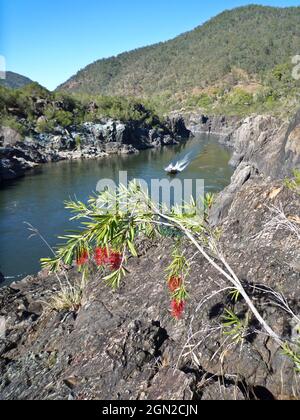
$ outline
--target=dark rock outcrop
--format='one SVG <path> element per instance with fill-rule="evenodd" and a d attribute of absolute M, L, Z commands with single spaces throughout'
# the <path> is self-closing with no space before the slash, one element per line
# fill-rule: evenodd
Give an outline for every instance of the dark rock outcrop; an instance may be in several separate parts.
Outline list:
<path fill-rule="evenodd" d="M 185 138 L 171 129 L 162 126 L 157 128 L 153 128 L 146 126 L 141 126 L 139 123 L 132 121 L 125 124 L 119 121 L 107 120 L 103 120 L 103 123 L 95 124 L 88 123 L 84 124 L 82 132 L 82 145 L 87 146 L 93 144 L 94 146 L 101 145 L 116 144 L 120 146 L 126 145 L 131 146 L 137 150 L 141 150 L 169 145 L 173 145 L 177 144 L 177 141 Z"/>
<path fill-rule="evenodd" d="M 12 180 L 24 176 L 27 171 L 36 167 L 37 165 L 48 162 L 54 162 L 63 159 L 58 153 L 46 147 L 38 141 L 32 140 L 29 139 L 15 144 L 14 146 L 4 147 L 0 148 L 0 182 Z"/>
<path fill-rule="evenodd" d="M 23 164 L 15 159 L 8 159 L 4 157 L 6 156 L 2 156 L 0 159 L 0 182 L 5 181 L 11 180 L 24 176 L 25 172 L 25 171 L 30 168 L 28 166 Z M 1 149 L 0 152 L 1 154 Z"/>
<path fill-rule="evenodd" d="M 244 320 L 249 316 L 249 332 L 242 346 L 222 334 L 220 327 L 224 310 L 231 305 L 227 293 L 212 294 L 229 284 L 202 258 L 197 255 L 189 281 L 190 298 L 184 318 L 177 324 L 170 316 L 168 291 L 166 287 L 164 270 L 170 261 L 171 241 L 165 238 L 164 243 L 144 243 L 139 250 L 139 258 L 131 259 L 128 265 L 129 273 L 117 293 L 100 284 L 99 275 L 91 276 L 84 295 L 82 308 L 76 313 L 50 311 L 47 304 L 59 289 L 58 279 L 43 272 L 36 277 L 30 277 L 7 288 L 0 289 L 0 316 L 6 320 L 6 337 L 0 341 L 1 356 L 0 397 L 4 399 L 159 399 L 289 399 L 299 397 L 298 378 L 291 360 L 284 356 L 280 347 L 266 336 L 248 312 L 243 302 L 239 301 L 234 308 Z M 263 234 L 265 224 L 273 217 L 272 206 L 282 207 L 288 217 L 299 214 L 300 197 L 276 181 L 256 182 L 252 179 L 236 194 L 227 216 L 220 226 L 223 233 L 219 243 L 228 261 L 254 300 L 261 313 L 277 333 L 289 340 L 296 327 L 286 312 L 280 309 L 271 295 L 260 291 L 271 287 L 283 294 L 295 313 L 299 315 L 300 270 L 294 261 L 299 261 L 299 240 L 291 231 L 283 229 Z M 74 282 L 81 275 L 71 270 L 68 277 Z M 195 255 L 194 249 L 189 246 L 190 257 Z"/>
<path fill-rule="evenodd" d="M 172 132 L 177 136 L 181 138 L 189 138 L 191 134 L 191 130 L 190 130 L 186 127 L 186 123 L 184 117 L 181 115 L 171 115 L 169 118 L 167 123 L 170 128 L 171 132 Z"/>
<path fill-rule="evenodd" d="M 244 184 L 254 177 L 269 178 L 273 180 L 282 179 L 287 176 L 291 176 L 292 170 L 300 167 L 300 113 L 299 111 L 291 123 L 283 123 L 272 117 L 266 116 L 255 116 L 247 118 L 240 124 L 239 128 L 232 132 L 230 136 L 230 142 L 234 149 L 233 157 L 230 162 L 236 169 L 230 184 L 218 197 L 211 216 L 211 220 L 212 224 L 217 224 L 227 213 L 231 203 L 235 195 Z"/>
<path fill-rule="evenodd" d="M 0 133 L 0 167 L 0 182 L 17 178 L 23 176 L 27 171 L 36 165 L 48 162 L 56 162 L 60 160 L 85 159 L 94 159 L 113 154 L 133 154 L 145 149 L 174 145 L 187 137 L 191 133 L 185 128 L 183 119 L 174 118 L 171 125 L 162 125 L 154 128 L 132 121 L 125 123 L 109 119 L 105 119 L 98 123 L 86 123 L 78 127 L 72 127 L 68 130 L 58 127 L 50 134 L 34 134 L 20 142 L 20 136 L 12 129 L 2 129 L 2 138 Z"/>

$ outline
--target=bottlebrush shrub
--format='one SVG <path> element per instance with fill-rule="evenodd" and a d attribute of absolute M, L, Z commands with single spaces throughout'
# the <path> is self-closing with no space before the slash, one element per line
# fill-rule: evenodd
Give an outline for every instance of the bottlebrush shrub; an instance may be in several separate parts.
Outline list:
<path fill-rule="evenodd" d="M 139 237 L 145 237 L 152 238 L 161 236 L 161 228 L 169 228 L 173 232 L 177 232 L 172 262 L 167 269 L 167 283 L 171 299 L 171 313 L 178 320 L 183 314 L 188 296 L 186 285 L 191 260 L 186 259 L 184 253 L 179 251 L 182 247 L 183 240 L 187 240 L 205 259 L 214 269 L 228 281 L 229 285 L 227 289 L 239 294 L 244 300 L 255 317 L 270 337 L 283 346 L 284 342 L 261 315 L 237 276 L 226 260 L 222 251 L 219 247 L 218 241 L 222 232 L 218 230 L 212 230 L 207 221 L 208 210 L 212 204 L 212 196 L 207 196 L 203 199 L 204 207 L 203 215 L 199 214 L 197 206 L 193 199 L 190 204 L 182 208 L 174 207 L 170 210 L 166 208 L 159 208 L 140 187 L 136 182 L 132 182 L 128 188 L 121 185 L 116 191 L 105 190 L 97 196 L 89 199 L 88 206 L 79 201 L 66 203 L 66 208 L 75 214 L 72 219 L 81 222 L 81 229 L 62 237 L 66 244 L 57 248 L 55 257 L 51 259 L 42 259 L 42 265 L 48 267 L 52 271 L 62 270 L 66 265 L 70 266 L 76 261 L 80 270 L 85 270 L 87 265 L 93 260 L 99 265 L 108 265 L 111 271 L 103 280 L 114 288 L 118 288 L 121 281 L 127 273 L 126 264 L 129 256 L 137 257 L 136 242 Z"/>
<path fill-rule="evenodd" d="M 190 265 L 189 261 L 182 254 L 178 248 L 180 241 L 177 246 L 174 250 L 172 257 L 172 262 L 165 272 L 167 272 L 168 286 L 171 297 L 171 313 L 174 318 L 179 319 L 182 317 L 185 307 L 185 303 L 188 297 L 188 294 L 186 289 L 185 280 L 188 277 Z"/>
<path fill-rule="evenodd" d="M 167 270 L 167 281 L 171 296 L 171 313 L 176 318 L 180 318 L 186 305 L 186 301 L 188 296 L 186 286 L 189 264 L 184 255 L 178 251 L 184 239 L 188 240 L 211 265 L 230 282 L 232 290 L 237 290 L 245 300 L 255 316 L 271 336 L 277 339 L 278 337 L 262 318 L 239 280 L 224 258 L 223 254 L 218 248 L 217 242 L 221 233 L 210 229 L 207 219 L 208 210 L 212 201 L 210 195 L 204 198 L 204 215 L 199 214 L 197 206 L 193 199 L 190 204 L 182 207 L 174 207 L 170 210 L 163 207 L 158 207 L 140 187 L 136 182 L 132 182 L 128 188 L 121 185 L 116 191 L 105 190 L 97 196 L 90 198 L 87 205 L 79 201 L 66 203 L 66 208 L 70 210 L 74 215 L 71 220 L 81 222 L 81 229 L 59 238 L 64 240 L 65 244 L 56 249 L 56 256 L 52 259 L 42 259 L 42 265 L 48 267 L 52 271 L 58 271 L 66 265 L 71 266 L 75 260 L 82 271 L 92 260 L 108 266 L 112 270 L 103 280 L 115 289 L 119 287 L 122 279 L 127 275 L 126 264 L 129 256 L 137 257 L 136 242 L 139 237 L 145 237 L 152 238 L 161 236 L 161 227 L 168 228 L 179 233 L 176 240 L 172 263 Z M 178 288 L 175 289 L 175 278 L 178 282 Z"/>
<path fill-rule="evenodd" d="M 180 251 L 181 243 L 185 239 L 184 228 L 196 235 L 205 236 L 204 216 L 198 214 L 197 207 L 194 201 L 183 209 L 175 208 L 169 210 L 157 207 L 142 190 L 136 182 L 132 182 L 127 189 L 123 185 L 115 192 L 105 191 L 95 197 L 90 198 L 87 205 L 81 202 L 67 202 L 66 206 L 74 215 L 71 220 L 82 222 L 81 229 L 59 238 L 66 243 L 56 249 L 56 255 L 54 259 L 42 259 L 42 265 L 47 267 L 52 271 L 57 271 L 66 265 L 71 266 L 75 261 L 80 270 L 93 262 L 99 267 L 109 268 L 111 272 L 103 280 L 115 289 L 119 287 L 120 283 L 127 273 L 126 264 L 129 257 L 137 257 L 136 242 L 140 236 L 151 238 L 164 236 L 165 229 L 172 231 L 176 238 L 172 262 L 166 270 L 167 285 L 170 295 L 172 315 L 178 319 L 182 316 L 188 296 L 186 285 L 189 269 L 189 262 Z"/>

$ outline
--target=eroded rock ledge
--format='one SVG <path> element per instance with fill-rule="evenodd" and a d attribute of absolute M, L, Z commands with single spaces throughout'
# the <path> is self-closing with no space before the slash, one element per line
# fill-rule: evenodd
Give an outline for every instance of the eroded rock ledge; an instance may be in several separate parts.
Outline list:
<path fill-rule="evenodd" d="M 1 365 L 0 396 L 4 399 L 133 399 L 231 399 L 262 398 L 287 399 L 299 397 L 297 377 L 292 362 L 283 355 L 281 349 L 267 338 L 253 320 L 252 332 L 243 344 L 226 347 L 222 333 L 215 327 L 220 323 L 223 310 L 228 304 L 227 294 L 221 294 L 209 301 L 197 313 L 197 306 L 204 297 L 226 284 L 213 268 L 199 257 L 194 264 L 189 287 L 191 296 L 184 319 L 177 323 L 170 317 L 168 292 L 165 284 L 164 269 L 169 262 L 170 241 L 166 239 L 164 244 L 146 243 L 140 248 L 139 258 L 130 260 L 128 277 L 116 294 L 102 285 L 98 276 L 92 276 L 85 293 L 83 306 L 78 314 L 52 312 L 46 305 L 59 288 L 57 278 L 44 272 L 0 290 L 0 315 L 6 322 L 6 336 L 0 342 Z M 284 294 L 295 313 L 299 315 L 300 269 L 299 241 L 291 232 L 283 230 L 262 237 L 258 236 L 265 224 L 272 216 L 271 206 L 282 206 L 289 217 L 299 214 L 300 198 L 277 181 L 260 183 L 251 182 L 235 196 L 228 215 L 220 225 L 223 231 L 221 246 L 229 262 L 251 293 L 251 286 L 271 287 Z M 288 339 L 295 332 L 295 325 L 290 324 L 289 317 L 260 292 L 251 294 L 264 316 L 277 332 Z M 191 327 L 196 335 L 182 353 Z M 79 274 L 70 270 L 69 277 L 74 281 Z M 246 310 L 242 302 L 236 308 L 241 313 Z M 189 249 L 192 256 L 195 250 Z"/>

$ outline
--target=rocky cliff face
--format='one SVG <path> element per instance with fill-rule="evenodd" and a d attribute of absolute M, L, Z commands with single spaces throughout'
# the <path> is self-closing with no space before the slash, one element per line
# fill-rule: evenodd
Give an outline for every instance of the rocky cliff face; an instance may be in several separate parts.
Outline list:
<path fill-rule="evenodd" d="M 155 148 L 174 145 L 189 136 L 190 132 L 186 127 L 182 118 L 168 120 L 166 125 L 153 128 L 131 121 L 125 123 L 108 119 L 104 120 L 99 123 L 86 123 L 81 126 L 73 127 L 67 130 L 58 126 L 53 134 L 41 134 L 33 133 L 31 137 L 26 137 L 23 141 L 19 134 L 14 130 L 3 126 L 0 131 L 0 182 L 17 178 L 22 176 L 30 169 L 42 163 L 71 159 L 94 159 L 113 154 L 128 154 L 137 153 L 141 150 L 149 148 Z"/>
<path fill-rule="evenodd" d="M 161 243 L 147 242 L 140 244 L 138 258 L 131 258 L 128 266 L 129 272 L 120 289 L 115 293 L 103 285 L 96 274 L 91 275 L 80 310 L 75 313 L 51 311 L 47 304 L 59 289 L 58 279 L 44 271 L 35 277 L 29 277 L 21 282 L 0 290 L 0 324 L 5 326 L 5 332 L 0 340 L 0 398 L 5 399 L 119 399 L 183 399 L 187 400 L 262 399 L 300 399 L 299 376 L 292 361 L 284 355 L 281 348 L 265 334 L 255 320 L 250 316 L 242 299 L 237 302 L 235 310 L 243 321 L 248 320 L 248 330 L 242 344 L 224 336 L 220 327 L 226 309 L 233 304 L 226 291 L 217 293 L 229 285 L 200 255 L 196 256 L 189 280 L 190 297 L 184 318 L 177 323 L 170 317 L 168 292 L 166 287 L 164 269 L 170 263 L 171 239 L 164 239 Z M 220 197 L 212 213 L 222 233 L 219 245 L 226 258 L 263 316 L 276 332 L 286 340 L 297 338 L 297 325 L 284 310 L 278 307 L 278 298 L 270 290 L 283 294 L 295 315 L 299 316 L 300 270 L 299 240 L 300 234 L 300 195 L 284 185 L 283 178 L 295 166 L 299 166 L 299 114 L 291 124 L 283 125 L 266 117 L 248 118 L 230 136 L 235 146 L 234 162 L 238 165 L 232 184 Z M 278 209 L 291 224 L 278 223 Z M 74 268 L 69 273 L 70 281 L 74 282 L 79 275 Z M 195 256 L 195 250 L 189 246 L 188 251 L 191 256 Z"/>
<path fill-rule="evenodd" d="M 169 297 L 164 278 L 164 270 L 170 260 L 171 244 L 167 238 L 163 243 L 144 243 L 139 250 L 139 257 L 129 261 L 129 273 L 120 289 L 115 293 L 103 285 L 98 275 L 92 275 L 85 291 L 82 308 L 76 313 L 51 311 L 47 304 L 60 288 L 56 277 L 43 272 L 36 277 L 30 277 L 21 282 L 0 290 L 0 319 L 6 323 L 6 335 L 0 341 L 0 396 L 4 399 L 187 399 L 287 399 L 299 397 L 299 378 L 295 372 L 293 363 L 283 355 L 278 345 L 268 338 L 254 320 L 250 318 L 249 332 L 242 346 L 223 336 L 220 326 L 224 309 L 230 307 L 227 293 L 213 294 L 227 283 L 203 258 L 197 257 L 189 281 L 190 298 L 184 319 L 175 323 L 169 313 Z M 271 206 L 282 206 L 288 217 L 299 215 L 300 196 L 283 187 L 281 182 L 251 182 L 243 187 L 234 199 L 228 215 L 220 226 L 223 231 L 221 242 L 222 249 L 232 267 L 243 282 L 263 315 L 278 333 L 288 340 L 296 331 L 287 314 L 278 308 L 276 299 L 264 292 L 270 287 L 283 293 L 295 313 L 299 314 L 300 271 L 299 240 L 292 232 L 282 229 L 260 236 L 266 223 L 273 217 Z M 241 300 L 235 308 L 241 316 L 247 313 L 247 309 Z M 68 273 L 72 282 L 79 276 L 75 270 Z M 191 247 L 190 256 L 196 252 Z"/>

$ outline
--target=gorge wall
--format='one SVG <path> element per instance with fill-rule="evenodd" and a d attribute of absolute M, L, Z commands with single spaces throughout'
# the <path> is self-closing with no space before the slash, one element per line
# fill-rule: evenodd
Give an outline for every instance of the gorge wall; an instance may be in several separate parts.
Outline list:
<path fill-rule="evenodd" d="M 216 204 L 211 215 L 211 223 L 216 224 L 226 215 L 235 195 L 240 188 L 251 179 L 265 179 L 276 180 L 291 176 L 293 170 L 299 168 L 300 164 L 300 111 L 298 111 L 291 122 L 285 122 L 267 115 L 253 116 L 243 119 L 237 117 L 215 116 L 209 116 L 193 113 L 184 115 L 187 127 L 194 133 L 205 133 L 218 135 L 221 143 L 233 149 L 233 155 L 229 163 L 236 169 L 229 186 L 218 196 Z"/>

